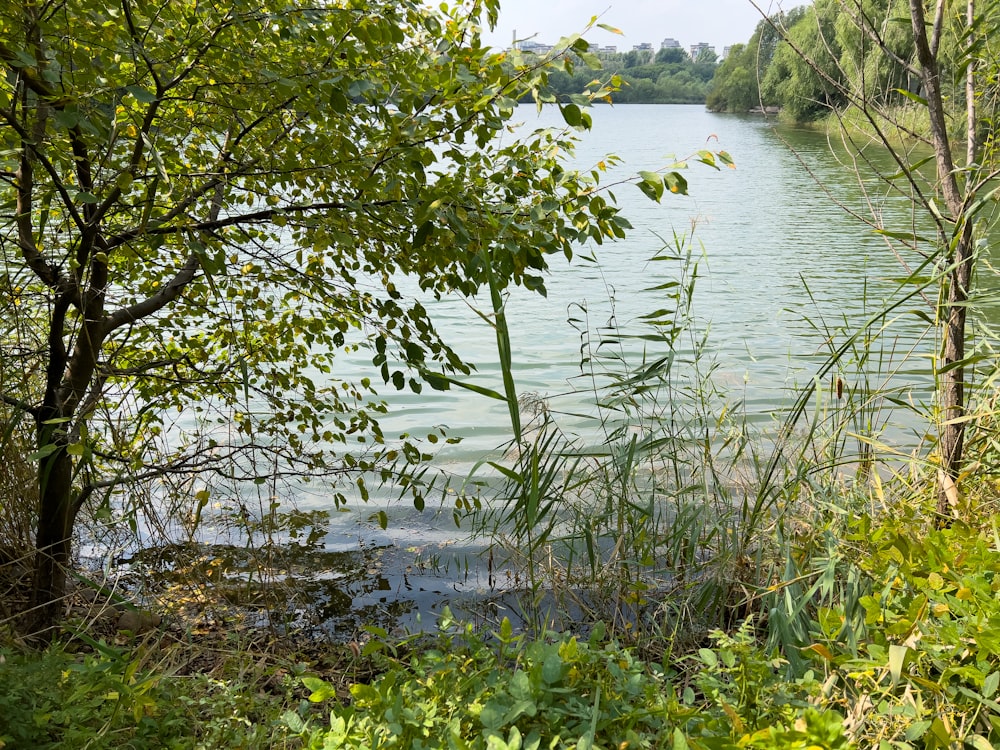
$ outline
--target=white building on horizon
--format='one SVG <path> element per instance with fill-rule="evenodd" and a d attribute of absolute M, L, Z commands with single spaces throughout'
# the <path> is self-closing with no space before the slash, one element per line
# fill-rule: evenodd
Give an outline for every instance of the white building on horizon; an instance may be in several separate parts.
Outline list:
<path fill-rule="evenodd" d="M 704 42 L 699 42 L 699 43 L 691 45 L 690 50 L 690 56 L 692 60 L 697 61 L 700 54 L 705 51 L 715 52 L 714 46 Z"/>

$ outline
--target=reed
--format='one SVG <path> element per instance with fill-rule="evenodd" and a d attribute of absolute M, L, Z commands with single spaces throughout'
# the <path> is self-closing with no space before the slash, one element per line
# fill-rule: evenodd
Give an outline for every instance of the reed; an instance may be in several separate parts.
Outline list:
<path fill-rule="evenodd" d="M 927 335 L 898 334 L 899 326 L 912 320 L 925 290 L 936 283 L 922 267 L 900 281 L 896 293 L 886 300 L 867 300 L 862 320 L 829 320 L 817 312 L 799 313 L 818 341 L 818 358 L 812 378 L 793 392 L 789 407 L 775 410 L 772 426 L 757 426 L 738 401 L 717 384 L 708 331 L 698 325 L 693 308 L 700 258 L 690 236 L 674 235 L 651 262 L 665 268 L 664 281 L 651 289 L 658 295 L 657 311 L 625 329 L 614 316 L 596 324 L 582 303 L 571 313 L 581 337 L 580 373 L 574 403 L 584 394 L 593 408 L 582 414 L 552 398 L 530 416 L 522 409 L 501 301 L 495 296 L 493 322 L 501 352 L 504 392 L 516 437 L 507 448 L 508 461 L 489 462 L 501 483 L 476 527 L 527 583 L 525 610 L 544 602 L 545 611 L 527 617 L 538 625 L 578 619 L 580 613 L 616 626 L 617 630 L 697 639 L 709 629 L 731 625 L 754 612 L 773 646 L 791 649 L 806 644 L 818 611 L 836 601 L 844 605 L 843 638 L 855 643 L 864 631 L 859 601 L 869 590 L 856 568 L 851 536 L 857 518 L 875 518 L 920 494 L 934 470 L 931 387 L 913 381 L 914 362 L 926 361 Z M 981 419 L 978 442 L 987 456 L 1000 455 L 1000 441 Z M 910 451 L 893 446 L 901 435 L 915 444 Z M 819 308 L 805 281 L 806 301 Z"/>

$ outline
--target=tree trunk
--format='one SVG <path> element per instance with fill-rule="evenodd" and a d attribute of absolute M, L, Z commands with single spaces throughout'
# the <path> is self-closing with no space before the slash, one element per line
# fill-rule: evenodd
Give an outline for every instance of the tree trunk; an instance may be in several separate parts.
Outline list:
<path fill-rule="evenodd" d="M 965 399 L 965 369 L 962 363 L 965 358 L 966 308 L 971 277 L 973 249 L 973 226 L 965 215 L 965 201 L 958 183 L 948 132 L 937 57 L 944 4 L 939 2 L 929 40 L 922 0 L 910 0 L 911 18 L 916 50 L 927 107 L 940 188 L 955 228 L 952 237 L 941 227 L 941 242 L 956 243 L 948 259 L 950 266 L 947 293 L 943 315 L 943 345 L 938 370 L 941 374 L 939 401 L 942 422 L 939 432 L 939 446 L 941 461 L 941 476 L 936 509 L 942 520 L 951 516 L 951 501 L 956 497 L 956 486 L 963 460 Z M 967 93 L 970 97 L 969 107 L 974 107 L 974 69 L 971 62 L 967 74 Z M 966 153 L 974 155 L 977 149 L 972 129 Z M 974 3 L 968 2 L 969 18 L 974 14 Z M 970 117 L 974 118 L 974 109 L 970 109 Z"/>
<path fill-rule="evenodd" d="M 50 425 L 42 425 L 39 434 L 39 448 L 55 442 L 57 446 L 55 451 L 39 461 L 39 509 L 30 608 L 27 614 L 25 631 L 34 641 L 50 642 L 62 618 L 63 599 L 66 593 L 66 574 L 71 556 L 72 531 L 76 513 L 76 505 L 73 495 L 72 480 L 73 460 L 66 450 L 65 436 L 54 436 Z"/>
<path fill-rule="evenodd" d="M 964 226 L 952 259 L 954 264 L 949 280 L 941 367 L 945 370 L 941 376 L 940 401 L 942 423 L 939 436 L 942 476 L 941 485 L 938 489 L 937 512 L 941 517 L 951 517 L 953 510 L 951 506 L 957 494 L 956 486 L 962 465 L 964 449 L 965 405 L 965 367 L 960 364 L 965 358 L 965 341 L 968 293 L 971 276 L 973 239 L 971 223 Z"/>

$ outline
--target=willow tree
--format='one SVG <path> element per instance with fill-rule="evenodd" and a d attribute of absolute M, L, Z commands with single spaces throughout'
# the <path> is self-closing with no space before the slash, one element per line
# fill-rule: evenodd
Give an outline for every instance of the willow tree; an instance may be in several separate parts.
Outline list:
<path fill-rule="evenodd" d="M 286 473 L 337 476 L 383 467 L 399 446 L 383 446 L 368 384 L 339 381 L 336 356 L 346 348 L 370 347 L 373 374 L 398 388 L 420 389 L 429 378 L 438 387 L 468 368 L 438 336 L 424 306 L 397 291 L 399 278 L 413 276 L 427 295 L 472 294 L 488 283 L 496 291 L 514 283 L 544 292 L 542 275 L 552 254 L 571 256 L 576 242 L 622 235 L 626 223 L 596 190 L 597 175 L 568 171 L 559 160 L 572 146 L 571 130 L 590 127 L 579 101 L 561 103 L 568 130 L 503 139 L 520 97 L 546 98 L 546 67 L 592 61 L 585 42 L 574 36 L 549 58 L 522 60 L 481 46 L 479 24 L 495 22 L 498 0 L 476 0 L 432 9 L 418 0 L 236 0 L 221 4 L 189 0 L 14 0 L 0 6 L 0 276 L 0 307 L 18 319 L 1 341 L 4 418 L 34 424 L 37 485 L 21 499 L 38 496 L 30 629 L 50 628 L 58 620 L 75 522 L 84 506 L 115 503 L 115 490 L 152 477 L 207 472 L 250 482 Z M 419 461 L 419 450 L 403 445 L 403 454 Z"/>
<path fill-rule="evenodd" d="M 968 374 L 984 352 L 969 351 L 969 310 L 975 304 L 973 284 L 985 213 L 994 202 L 997 155 L 993 134 L 998 118 L 996 81 L 1000 66 L 1000 53 L 991 42 L 1000 23 L 1000 4 L 992 0 L 826 0 L 821 5 L 827 12 L 835 5 L 836 24 L 832 27 L 803 17 L 813 36 L 789 33 L 783 41 L 785 57 L 795 55 L 808 64 L 814 77 L 841 102 L 834 111 L 837 116 L 849 115 L 843 133 L 864 166 L 858 174 L 867 189 L 873 169 L 891 192 L 904 192 L 917 210 L 910 227 L 886 226 L 877 212 L 870 217 L 871 225 L 892 243 L 909 270 L 934 269 L 938 295 L 932 302 L 940 346 L 934 362 L 939 429 L 937 452 L 940 464 L 937 512 L 942 519 L 951 515 L 964 462 L 968 399 Z M 891 172 L 878 174 L 874 163 L 864 158 L 864 147 L 872 136 L 896 162 Z M 919 168 L 930 159 L 937 177 L 928 181 Z M 910 279 L 915 282 L 923 276 L 915 272 Z"/>
<path fill-rule="evenodd" d="M 800 6 L 788 12 L 779 12 L 758 23 L 754 33 L 746 44 L 734 45 L 716 70 L 710 91 L 706 99 L 706 105 L 710 110 L 744 114 L 754 108 L 772 106 L 775 102 L 762 95 L 760 85 L 761 79 L 770 66 L 782 34 L 796 23 L 807 12 Z"/>

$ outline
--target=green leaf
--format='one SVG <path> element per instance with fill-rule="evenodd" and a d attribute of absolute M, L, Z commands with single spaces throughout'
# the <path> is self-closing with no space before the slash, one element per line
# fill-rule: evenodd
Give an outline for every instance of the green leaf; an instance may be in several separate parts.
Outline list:
<path fill-rule="evenodd" d="M 909 652 L 909 648 L 905 645 L 891 644 L 888 650 L 888 666 L 893 685 L 898 684 L 906 658 Z"/>
<path fill-rule="evenodd" d="M 918 242 L 923 243 L 927 243 L 928 239 L 920 235 L 909 232 L 900 232 L 883 229 L 876 229 L 873 231 L 877 234 L 910 243 Z"/>
<path fill-rule="evenodd" d="M 302 681 L 306 688 L 310 690 L 309 702 L 317 703 L 337 697 L 336 690 L 332 685 L 318 678 L 312 677 L 303 677 Z"/>
<path fill-rule="evenodd" d="M 126 91 L 134 97 L 139 102 L 147 104 L 154 102 L 157 98 L 156 94 L 141 87 L 136 85 L 131 85 L 126 87 Z"/>
<path fill-rule="evenodd" d="M 637 185 L 643 193 L 653 200 L 657 202 L 661 200 L 664 190 L 664 183 L 662 177 L 657 173 L 646 171 L 639 171 L 640 181 Z"/>
<path fill-rule="evenodd" d="M 349 100 L 343 91 L 339 88 L 335 87 L 331 91 L 328 102 L 331 110 L 337 114 L 347 114 L 349 107 Z"/>
<path fill-rule="evenodd" d="M 915 742 L 923 737 L 931 727 L 931 723 L 930 720 L 922 720 L 920 721 L 916 721 L 909 725 L 903 735 L 907 739 L 911 742 Z"/>
<path fill-rule="evenodd" d="M 574 104 L 567 104 L 560 107 L 563 118 L 567 125 L 574 127 L 578 127 L 581 125 L 582 117 L 582 113 L 579 107 Z"/>
<path fill-rule="evenodd" d="M 542 667 L 542 678 L 545 683 L 549 685 L 553 685 L 562 679 L 564 668 L 563 662 L 559 655 L 558 651 L 552 651 L 545 657 Z"/>
<path fill-rule="evenodd" d="M 713 650 L 706 648 L 700 648 L 698 651 L 699 656 L 704 664 L 711 668 L 718 666 L 718 658 Z"/>
<path fill-rule="evenodd" d="M 897 88 L 893 90 L 899 94 L 924 107 L 926 107 L 928 103 L 926 99 L 906 89 L 901 88 Z"/>
<path fill-rule="evenodd" d="M 14 58 L 11 62 L 14 67 L 26 67 L 30 68 L 37 67 L 38 62 L 34 55 L 23 49 L 13 49 Z"/>
<path fill-rule="evenodd" d="M 667 188 L 671 193 L 684 195 L 688 195 L 688 184 L 685 178 L 677 172 L 671 172 L 664 176 L 664 182 Z"/>
<path fill-rule="evenodd" d="M 985 679 L 982 693 L 984 697 L 991 698 L 997 691 L 998 687 L 1000 687 L 1000 671 L 991 672 Z"/>
<path fill-rule="evenodd" d="M 53 454 L 58 450 L 58 445 L 50 443 L 39 448 L 39 449 L 28 456 L 28 461 L 37 461 L 45 458 Z"/>
<path fill-rule="evenodd" d="M 421 224 L 414 236 L 413 243 L 413 248 L 418 249 L 423 246 L 428 238 L 433 232 L 434 228 L 434 224 L 433 220 L 428 219 Z"/>

